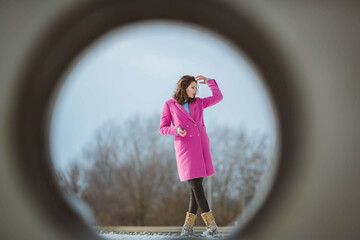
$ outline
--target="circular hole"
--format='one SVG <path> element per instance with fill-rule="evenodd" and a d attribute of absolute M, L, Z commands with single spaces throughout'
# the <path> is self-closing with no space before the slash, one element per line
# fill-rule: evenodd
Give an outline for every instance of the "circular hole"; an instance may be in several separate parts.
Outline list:
<path fill-rule="evenodd" d="M 109 1 L 85 5 L 80 9 L 67 12 L 66 16 L 56 26 L 52 26 L 34 51 L 30 62 L 21 77 L 23 84 L 19 93 L 19 98 L 15 120 L 16 143 L 19 147 L 18 153 L 18 164 L 29 199 L 33 199 L 33 204 L 37 204 L 38 209 L 53 227 L 57 228 L 68 237 L 90 239 L 96 236 L 90 232 L 90 210 L 76 198 L 66 196 L 59 187 L 52 159 L 55 159 L 50 149 L 50 130 L 52 113 L 58 96 L 63 86 L 61 80 L 65 80 L 64 74 L 76 57 L 81 58 L 80 52 L 85 53 L 84 48 L 108 31 L 117 27 L 143 20 L 154 19 L 175 20 L 193 24 L 189 28 L 197 28 L 199 32 L 206 31 L 204 27 L 220 34 L 216 37 L 230 46 L 230 42 L 224 39 L 230 39 L 233 44 L 231 52 L 239 46 L 237 54 L 248 57 L 244 63 L 248 63 L 251 68 L 251 72 L 258 77 L 258 91 L 263 92 L 263 96 L 271 110 L 271 114 L 280 118 L 273 124 L 281 127 L 281 133 L 278 127 L 271 155 L 274 164 L 269 166 L 267 173 L 264 177 L 261 194 L 252 200 L 244 212 L 247 217 L 240 219 L 234 233 L 231 237 L 239 236 L 247 230 L 253 230 L 259 226 L 261 214 L 269 208 L 270 200 L 274 200 L 274 193 L 269 190 L 280 187 L 280 180 L 286 179 L 286 170 L 292 167 L 291 161 L 281 161 L 281 166 L 276 160 L 278 155 L 280 159 L 288 159 L 291 151 L 296 134 L 296 130 L 293 126 L 293 119 L 297 119 L 295 102 L 293 96 L 294 90 L 289 82 L 290 76 L 287 70 L 287 65 L 280 57 L 269 38 L 243 13 L 241 8 L 216 2 L 206 2 L 197 1 L 187 2 L 181 1 L 170 4 L 166 1 L 159 0 L 157 5 L 147 1 Z M 270 97 L 261 81 L 262 75 L 274 98 Z M 178 3 L 187 12 L 180 11 Z M 278 164 L 280 173 L 275 174 Z M 241 55 L 240 47 L 246 54 Z M 277 107 L 277 116 L 273 105 Z M 141 2 L 142 8 L 137 7 Z"/>
<path fill-rule="evenodd" d="M 70 195 L 86 221 L 104 238 L 112 231 L 124 237 L 130 234 L 146 232 L 150 235 L 157 232 L 168 233 L 182 226 L 189 203 L 190 189 L 186 181 L 180 183 L 172 136 L 159 135 L 159 125 L 164 102 L 172 97 L 178 78 L 187 74 L 194 76 L 201 75 L 215 79 L 224 97 L 222 101 L 204 110 L 204 121 L 210 144 L 212 161 L 216 174 L 205 179 L 204 186 L 207 200 L 213 212 L 222 236 L 229 236 L 250 219 L 252 202 L 261 204 L 269 190 L 277 164 L 278 132 L 275 109 L 264 80 L 257 67 L 244 52 L 222 36 L 206 28 L 178 21 L 151 20 L 129 24 L 106 33 L 81 52 L 72 62 L 63 74 L 55 100 L 50 127 L 50 144 L 52 160 L 61 190 Z M 202 98 L 210 97 L 212 93 L 208 85 L 198 83 L 196 96 Z M 199 215 L 195 226 L 206 226 Z"/>

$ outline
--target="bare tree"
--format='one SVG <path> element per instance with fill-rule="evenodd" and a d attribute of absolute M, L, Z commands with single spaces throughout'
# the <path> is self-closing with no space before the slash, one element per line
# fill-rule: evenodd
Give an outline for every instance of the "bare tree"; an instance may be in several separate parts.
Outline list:
<path fill-rule="evenodd" d="M 77 193 L 91 206 L 100 225 L 177 225 L 182 224 L 189 204 L 190 188 L 186 182 L 180 182 L 177 170 L 173 137 L 160 135 L 158 129 L 160 112 L 148 117 L 136 115 L 120 123 L 109 121 L 105 122 L 95 133 L 93 138 L 84 146 L 82 155 L 78 159 L 77 164 L 73 164 L 65 175 L 58 173 L 59 183 L 66 191 Z M 269 159 L 266 153 L 266 139 L 246 136 L 245 131 L 217 125 L 216 131 L 209 131 L 212 158 L 216 172 L 213 178 L 213 207 L 219 225 L 227 225 L 243 212 L 241 199 L 245 196 L 253 196 L 265 170 L 264 163 Z M 198 219 L 197 224 L 204 225 L 202 221 Z M 206 191 L 206 179 L 204 185 Z"/>
<path fill-rule="evenodd" d="M 266 162 L 270 159 L 266 154 L 266 142 L 264 136 L 260 140 L 255 137 L 251 138 L 245 134 L 245 130 L 230 128 L 227 126 L 221 126 L 217 125 L 216 131 L 214 130 L 209 131 L 212 159 L 216 170 L 216 174 L 213 178 L 213 207 L 220 225 L 224 225 L 228 224 L 236 218 L 242 211 L 242 202 L 246 198 L 254 196 L 256 187 L 259 183 L 265 170 Z"/>
<path fill-rule="evenodd" d="M 60 186 L 66 193 L 70 193 L 78 195 L 80 195 L 81 188 L 80 185 L 80 178 L 81 170 L 77 163 L 76 159 L 72 161 L 71 161 L 69 165 L 67 170 L 64 171 L 66 172 L 62 172 L 58 170 L 56 172 L 56 176 L 58 180 L 58 182 Z"/>

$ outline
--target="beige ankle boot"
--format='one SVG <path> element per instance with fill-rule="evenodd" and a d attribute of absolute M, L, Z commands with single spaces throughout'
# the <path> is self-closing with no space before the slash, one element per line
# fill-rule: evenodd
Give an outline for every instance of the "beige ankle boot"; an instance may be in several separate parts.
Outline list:
<path fill-rule="evenodd" d="M 185 222 L 182 229 L 181 236 L 187 236 L 194 235 L 193 230 L 194 222 L 195 224 L 196 215 L 192 213 L 186 212 L 186 215 Z"/>
<path fill-rule="evenodd" d="M 218 228 L 215 222 L 215 220 L 212 213 L 212 210 L 211 210 L 208 212 L 202 213 L 201 215 L 207 227 L 207 230 L 204 232 L 203 232 L 202 236 L 214 235 L 218 233 Z"/>

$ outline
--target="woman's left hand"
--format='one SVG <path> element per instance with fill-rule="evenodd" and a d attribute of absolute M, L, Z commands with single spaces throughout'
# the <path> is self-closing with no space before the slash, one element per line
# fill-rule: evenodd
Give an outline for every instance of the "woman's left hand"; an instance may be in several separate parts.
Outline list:
<path fill-rule="evenodd" d="M 198 81 L 198 83 L 200 83 L 205 84 L 206 82 L 206 80 L 207 78 L 201 75 L 199 75 L 195 77 L 196 81 Z M 205 80 L 203 82 L 199 82 L 199 80 Z"/>

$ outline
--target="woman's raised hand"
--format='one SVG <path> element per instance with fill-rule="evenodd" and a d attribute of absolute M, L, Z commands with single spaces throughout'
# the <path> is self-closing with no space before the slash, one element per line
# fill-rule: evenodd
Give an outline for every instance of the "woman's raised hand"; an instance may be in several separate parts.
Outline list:
<path fill-rule="evenodd" d="M 186 134 L 186 130 L 179 129 L 178 131 L 181 136 L 184 137 Z"/>
<path fill-rule="evenodd" d="M 196 81 L 198 81 L 198 83 L 206 84 L 206 80 L 207 78 L 201 75 L 199 75 L 195 77 Z M 205 80 L 203 82 L 199 82 L 199 80 Z"/>

